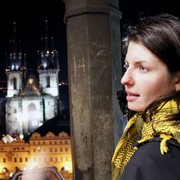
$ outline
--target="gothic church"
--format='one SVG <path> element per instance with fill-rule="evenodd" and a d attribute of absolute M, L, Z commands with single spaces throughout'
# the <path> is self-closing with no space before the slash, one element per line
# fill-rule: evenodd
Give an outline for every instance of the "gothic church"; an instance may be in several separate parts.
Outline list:
<path fill-rule="evenodd" d="M 59 107 L 59 70 L 60 72 L 59 65 L 58 51 L 54 47 L 53 42 L 53 38 L 49 39 L 47 35 L 47 27 L 46 29 L 46 33 L 44 38 L 42 38 L 42 48 L 37 52 L 38 58 L 37 67 L 35 72 L 27 69 L 26 62 L 26 55 L 21 49 L 20 45 L 16 36 L 16 25 L 14 22 L 14 35 L 11 42 L 11 47 L 10 52 L 7 53 L 6 64 L 7 85 L 6 108 L 6 133 L 15 136 L 19 136 L 23 138 L 24 136 L 29 134 L 42 125 L 46 121 L 58 115 Z M 47 20 L 46 23 L 47 26 Z"/>

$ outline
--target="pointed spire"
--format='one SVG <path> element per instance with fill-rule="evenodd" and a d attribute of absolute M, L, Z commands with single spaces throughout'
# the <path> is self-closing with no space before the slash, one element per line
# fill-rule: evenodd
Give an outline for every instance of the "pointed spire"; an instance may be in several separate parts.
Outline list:
<path fill-rule="evenodd" d="M 9 70 L 9 63 L 8 54 L 9 53 L 5 52 L 5 67 L 6 71 Z"/>
<path fill-rule="evenodd" d="M 24 65 L 25 71 L 27 68 L 27 62 L 26 57 L 26 53 L 24 53 Z"/>
<path fill-rule="evenodd" d="M 40 69 L 41 65 L 41 61 L 40 54 L 39 50 L 37 50 L 37 69 Z"/>
<path fill-rule="evenodd" d="M 17 36 L 16 27 L 16 22 L 13 22 L 13 31 L 14 35 L 12 40 L 13 44 L 12 51 L 14 51 L 14 53 L 17 49 L 17 44 L 16 40 Z"/>
<path fill-rule="evenodd" d="M 51 45 L 53 51 L 54 49 L 54 39 L 55 38 L 51 37 Z"/>
<path fill-rule="evenodd" d="M 8 61 L 8 65 L 11 70 L 19 70 L 24 69 L 23 64 L 23 53 L 21 49 L 21 42 L 22 41 L 18 40 L 17 36 L 16 32 L 17 34 L 16 27 L 16 22 L 13 22 L 13 36 L 10 41 L 10 50 L 8 55 L 9 55 Z"/>
<path fill-rule="evenodd" d="M 16 35 L 16 22 L 13 22 L 13 30 L 14 30 L 14 35 Z M 15 36 L 14 37 L 15 37 Z"/>
<path fill-rule="evenodd" d="M 46 18 L 45 23 L 45 33 L 44 38 L 41 38 L 41 49 L 39 53 L 40 53 L 40 60 L 39 58 L 38 63 L 40 65 L 39 67 L 47 69 L 45 68 L 59 68 L 58 56 L 57 51 L 54 47 L 54 39 L 52 36 L 50 40 L 49 38 L 48 33 L 48 21 Z M 48 41 L 51 40 L 51 42 Z"/>
<path fill-rule="evenodd" d="M 45 51 L 49 51 L 48 40 L 48 20 L 46 18 L 45 23 Z"/>
<path fill-rule="evenodd" d="M 45 23 L 45 37 L 48 37 L 48 20 L 46 18 Z"/>

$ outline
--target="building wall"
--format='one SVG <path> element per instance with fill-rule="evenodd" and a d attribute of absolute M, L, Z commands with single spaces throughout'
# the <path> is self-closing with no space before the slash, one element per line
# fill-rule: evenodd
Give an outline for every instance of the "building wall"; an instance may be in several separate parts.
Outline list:
<path fill-rule="evenodd" d="M 22 77 L 23 73 L 20 71 L 8 71 L 6 72 L 8 80 L 7 81 L 7 89 L 8 87 L 7 93 L 7 97 L 13 97 L 14 95 L 18 95 L 22 89 Z"/>
<path fill-rule="evenodd" d="M 5 167 L 10 172 L 11 172 L 15 173 L 17 169 L 22 170 L 37 168 L 50 167 L 56 167 L 58 170 L 62 175 L 67 177 L 67 180 L 72 178 L 72 165 L 71 144 L 71 140 L 68 134 L 64 132 L 59 133 L 58 137 L 51 132 L 50 132 L 43 136 L 36 132 L 31 137 L 29 141 L 29 143 L 25 143 L 24 140 L 18 139 L 20 138 L 14 139 L 14 141 L 10 143 L 5 143 L 2 141 L 0 141 L 0 173 Z"/>
<path fill-rule="evenodd" d="M 45 121 L 53 118 L 58 115 L 58 97 L 56 97 L 49 95 L 40 96 L 34 95 L 30 95 L 32 96 L 17 96 L 12 98 L 8 98 L 7 100 L 6 107 L 6 132 L 11 135 L 16 135 L 27 134 L 32 132 L 42 125 Z"/>
<path fill-rule="evenodd" d="M 39 83 L 42 88 L 43 88 L 43 92 L 46 94 L 51 94 L 53 96 L 57 96 L 59 95 L 58 88 L 59 83 L 58 78 L 59 69 L 46 69 L 40 70 L 40 69 L 38 70 L 39 76 Z"/>

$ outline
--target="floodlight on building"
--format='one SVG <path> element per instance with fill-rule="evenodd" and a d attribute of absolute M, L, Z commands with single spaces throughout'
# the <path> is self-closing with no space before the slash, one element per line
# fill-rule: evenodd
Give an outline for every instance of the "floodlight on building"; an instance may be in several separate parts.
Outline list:
<path fill-rule="evenodd" d="M 22 140 L 24 137 L 24 135 L 22 134 L 20 134 L 19 138 Z"/>

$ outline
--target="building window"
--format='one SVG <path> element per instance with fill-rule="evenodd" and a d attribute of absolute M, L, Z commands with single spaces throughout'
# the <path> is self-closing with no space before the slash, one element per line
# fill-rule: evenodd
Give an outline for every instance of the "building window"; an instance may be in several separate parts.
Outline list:
<path fill-rule="evenodd" d="M 63 161 L 63 157 L 61 155 L 60 159 L 62 163 Z"/>
<path fill-rule="evenodd" d="M 38 148 L 38 152 L 41 152 L 41 148 L 39 146 Z"/>
<path fill-rule="evenodd" d="M 66 161 L 68 161 L 68 156 L 66 156 Z"/>
<path fill-rule="evenodd" d="M 47 88 L 50 87 L 50 77 L 48 75 L 46 79 L 46 84 L 47 86 L 46 85 Z"/>
<path fill-rule="evenodd" d="M 13 78 L 13 87 L 16 91 L 17 87 L 17 82 L 16 78 Z"/>

